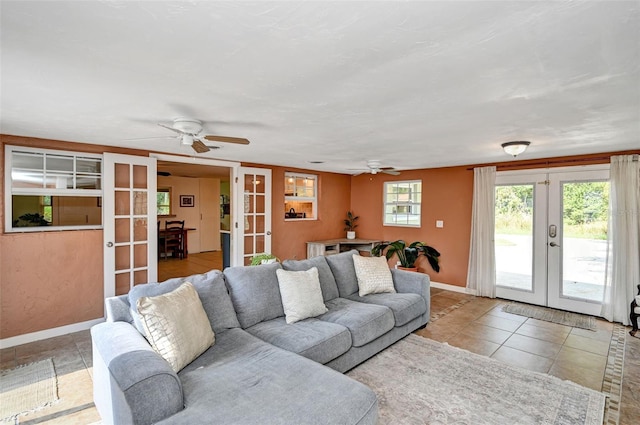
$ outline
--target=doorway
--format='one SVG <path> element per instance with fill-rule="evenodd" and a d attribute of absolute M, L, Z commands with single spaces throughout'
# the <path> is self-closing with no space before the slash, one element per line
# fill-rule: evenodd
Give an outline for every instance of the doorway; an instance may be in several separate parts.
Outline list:
<path fill-rule="evenodd" d="M 586 314 L 599 315 L 603 298 L 606 276 L 609 188 L 609 167 L 604 166 L 570 167 L 541 171 L 499 172 L 496 177 L 495 202 L 496 295 L 502 298 Z"/>

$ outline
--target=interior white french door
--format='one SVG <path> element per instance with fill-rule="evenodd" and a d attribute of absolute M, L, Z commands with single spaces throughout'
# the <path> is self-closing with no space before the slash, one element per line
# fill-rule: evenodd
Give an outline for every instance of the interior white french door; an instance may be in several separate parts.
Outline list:
<path fill-rule="evenodd" d="M 104 251 L 104 279 L 105 297 L 126 294 L 136 284 L 157 281 L 157 249 L 156 158 L 105 153 L 103 161 L 104 190 L 103 195 Z"/>
<path fill-rule="evenodd" d="M 234 247 L 233 251 L 235 255 L 233 265 L 250 265 L 251 258 L 257 254 L 264 253 L 271 253 L 271 241 L 272 181 L 270 169 L 239 167 L 237 176 L 234 183 L 234 225 L 232 230 Z"/>
<path fill-rule="evenodd" d="M 599 315 L 604 292 L 604 286 L 606 277 L 607 235 L 606 207 L 608 203 L 608 166 L 570 167 L 543 172 L 510 172 L 498 173 L 496 180 L 496 293 L 497 297 L 593 315 Z"/>

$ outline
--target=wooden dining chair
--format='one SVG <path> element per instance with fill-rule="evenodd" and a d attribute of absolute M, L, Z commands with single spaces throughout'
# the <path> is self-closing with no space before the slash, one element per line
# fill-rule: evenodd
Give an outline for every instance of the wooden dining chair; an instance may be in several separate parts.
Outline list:
<path fill-rule="evenodd" d="M 178 258 L 183 259 L 185 250 L 184 243 L 184 220 L 176 220 L 174 221 L 166 221 L 165 225 L 164 244 L 164 251 L 165 259 L 168 259 L 168 253 L 172 252 L 174 258 Z"/>

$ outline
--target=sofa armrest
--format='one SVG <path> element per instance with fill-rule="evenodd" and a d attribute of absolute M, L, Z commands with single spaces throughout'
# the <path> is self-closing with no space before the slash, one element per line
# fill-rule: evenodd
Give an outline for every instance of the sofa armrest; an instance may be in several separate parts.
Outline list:
<path fill-rule="evenodd" d="M 398 293 L 415 293 L 421 295 L 428 302 L 430 298 L 430 279 L 428 274 L 413 272 L 396 269 L 391 269 L 393 281 L 395 288 Z"/>
<path fill-rule="evenodd" d="M 131 325 L 125 322 L 108 322 L 96 325 L 91 329 L 93 354 L 94 402 L 104 423 L 150 424 L 157 422 L 182 410 L 184 406 L 181 381 L 166 360 L 156 353 L 140 333 Z"/>

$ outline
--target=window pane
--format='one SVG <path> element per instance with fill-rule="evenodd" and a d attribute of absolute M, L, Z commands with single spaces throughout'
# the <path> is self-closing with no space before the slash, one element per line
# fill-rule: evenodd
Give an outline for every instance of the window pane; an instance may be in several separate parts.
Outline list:
<path fill-rule="evenodd" d="M 46 169 L 54 171 L 65 171 L 70 173 L 74 171 L 73 166 L 73 156 L 46 155 Z"/>
<path fill-rule="evenodd" d="M 12 169 L 12 188 L 40 188 L 44 187 L 44 172 L 18 170 Z"/>
<path fill-rule="evenodd" d="M 93 158 L 88 158 L 78 157 L 76 160 L 76 171 L 80 173 L 88 173 L 101 174 L 101 159 Z"/>
<path fill-rule="evenodd" d="M 12 159 L 12 168 L 21 168 L 35 170 L 44 170 L 44 154 L 40 153 L 18 152 L 13 152 Z"/>
<path fill-rule="evenodd" d="M 67 196 L 49 196 L 25 195 L 12 195 L 12 218 L 13 228 L 30 227 L 65 226 L 102 225 L 101 197 Z"/>

